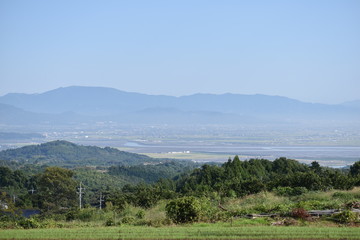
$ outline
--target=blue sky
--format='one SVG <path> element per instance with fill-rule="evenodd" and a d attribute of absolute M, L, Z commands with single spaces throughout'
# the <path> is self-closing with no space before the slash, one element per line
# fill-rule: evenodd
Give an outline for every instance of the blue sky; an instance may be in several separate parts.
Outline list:
<path fill-rule="evenodd" d="M 131 0 L 127 1 L 105 1 L 78 0 L 74 1 L 0 0 L 0 95 L 12 92 L 38 93 L 60 87 L 75 85 L 113 87 L 121 90 L 153 94 L 160 94 L 180 96 L 196 93 L 231 93 L 280 95 L 310 102 L 339 103 L 360 98 L 360 0 L 304 0 L 298 1 L 284 0 L 214 1 L 210 0 L 148 1 Z"/>

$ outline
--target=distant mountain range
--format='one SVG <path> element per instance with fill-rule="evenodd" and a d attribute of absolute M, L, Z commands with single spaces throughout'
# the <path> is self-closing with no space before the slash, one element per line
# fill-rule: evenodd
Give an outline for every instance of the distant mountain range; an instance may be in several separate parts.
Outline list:
<path fill-rule="evenodd" d="M 98 87 L 86 87 L 74 86 L 70 87 L 60 88 L 40 94 L 31 94 L 11 93 L 0 97 L 0 123 L 6 124 L 45 123 L 61 124 L 97 121 L 113 121 L 123 123 L 242 123 L 253 123 L 284 120 L 284 119 L 301 120 L 325 119 L 332 120 L 360 120 L 360 100 L 334 105 L 308 103 L 280 96 L 229 94 L 216 95 L 212 94 L 198 94 L 187 96 L 177 97 L 126 92 L 110 88 Z"/>

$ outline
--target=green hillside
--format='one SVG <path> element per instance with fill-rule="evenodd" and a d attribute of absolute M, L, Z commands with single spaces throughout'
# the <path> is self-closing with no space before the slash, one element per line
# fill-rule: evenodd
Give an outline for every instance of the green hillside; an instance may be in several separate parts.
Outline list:
<path fill-rule="evenodd" d="M 129 166 L 147 163 L 154 163 L 159 162 L 162 160 L 148 157 L 148 156 L 132 153 L 122 151 L 108 147 L 102 148 L 94 146 L 84 146 L 61 140 L 44 143 L 39 145 L 32 145 L 14 149 L 5 150 L 0 152 L 0 160 L 14 161 L 20 164 L 30 164 L 69 167 L 80 166 L 101 166 L 122 165 Z"/>

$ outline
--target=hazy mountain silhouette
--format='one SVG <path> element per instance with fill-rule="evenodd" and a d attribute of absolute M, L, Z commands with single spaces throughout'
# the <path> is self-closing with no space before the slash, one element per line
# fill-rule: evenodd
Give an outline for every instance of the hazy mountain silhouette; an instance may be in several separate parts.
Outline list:
<path fill-rule="evenodd" d="M 342 104 L 343 106 L 347 106 L 346 107 L 360 110 L 360 100 L 356 100 L 352 101 L 349 101 Z"/>
<path fill-rule="evenodd" d="M 5 124 L 25 125 L 34 124 L 64 124 L 77 123 L 81 122 L 86 121 L 93 120 L 72 112 L 64 112 L 60 114 L 40 113 L 33 112 L 24 110 L 7 104 L 0 104 L 0 123 Z"/>
<path fill-rule="evenodd" d="M 280 96 L 229 94 L 198 94 L 187 96 L 177 97 L 126 92 L 110 88 L 98 87 L 86 87 L 75 86 L 71 87 L 61 88 L 39 94 L 25 94 L 13 93 L 0 97 L 0 103 L 9 104 L 0 106 L 1 113 L 17 116 L 34 121 L 38 119 L 46 121 L 72 122 L 98 120 L 114 120 L 122 122 L 143 123 L 161 122 L 174 123 L 188 122 L 193 123 L 233 123 L 244 121 L 250 121 L 277 120 L 286 118 L 297 119 L 353 119 L 358 120 L 360 116 L 360 110 L 356 107 L 360 103 L 356 101 L 346 104 L 332 105 L 307 103 Z M 10 105 L 17 107 L 11 109 Z"/>

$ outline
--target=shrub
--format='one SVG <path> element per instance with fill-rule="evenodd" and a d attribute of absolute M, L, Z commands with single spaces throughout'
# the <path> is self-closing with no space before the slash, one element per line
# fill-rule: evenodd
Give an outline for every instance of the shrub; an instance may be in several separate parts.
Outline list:
<path fill-rule="evenodd" d="M 292 215 L 294 218 L 298 218 L 304 220 L 310 217 L 309 213 L 303 208 L 296 208 L 292 210 Z"/>
<path fill-rule="evenodd" d="M 295 188 L 289 187 L 278 187 L 273 190 L 274 191 L 276 195 L 281 196 L 296 196 L 301 195 L 308 192 L 307 188 L 303 187 L 293 187 Z"/>
<path fill-rule="evenodd" d="M 292 196 L 296 196 L 301 195 L 308 192 L 307 188 L 303 187 L 294 187 L 293 189 Z"/>
<path fill-rule="evenodd" d="M 79 212 L 79 210 L 72 210 L 68 211 L 65 215 L 66 217 L 66 221 L 72 221 L 78 218 Z"/>
<path fill-rule="evenodd" d="M 344 210 L 346 211 L 342 211 L 342 212 L 335 215 L 334 214 L 334 219 L 339 222 L 347 224 L 357 222 L 359 218 L 358 214 L 353 212 L 349 210 Z"/>
<path fill-rule="evenodd" d="M 77 216 L 79 220 L 84 221 L 91 221 L 96 215 L 96 210 L 92 208 L 83 208 L 85 209 L 81 209 L 78 213 L 78 216 Z"/>
<path fill-rule="evenodd" d="M 145 215 L 145 214 L 144 210 L 139 210 L 136 214 L 135 216 L 139 219 L 143 219 Z"/>
<path fill-rule="evenodd" d="M 194 197 L 184 197 L 182 198 L 176 199 L 169 202 L 165 207 L 167 216 L 174 222 L 177 223 L 186 223 L 198 221 L 201 213 L 201 205 L 198 199 Z"/>
<path fill-rule="evenodd" d="M 114 219 L 110 218 L 106 220 L 105 225 L 106 226 L 115 226 L 115 222 Z"/>
<path fill-rule="evenodd" d="M 208 198 L 202 198 L 198 201 L 200 201 L 200 212 L 201 214 L 199 220 L 202 221 L 208 222 L 225 221 L 230 218 L 230 214 L 219 207 L 220 206 L 218 202 L 209 200 Z"/>
<path fill-rule="evenodd" d="M 121 223 L 126 224 L 133 224 L 135 222 L 135 218 L 130 216 L 126 216 L 121 219 Z"/>
<path fill-rule="evenodd" d="M 276 204 L 272 207 L 272 211 L 271 212 L 277 213 L 283 215 L 287 215 L 290 211 L 292 206 L 289 204 L 284 203 L 282 204 Z"/>
<path fill-rule="evenodd" d="M 19 219 L 18 224 L 25 229 L 39 228 L 40 226 L 39 222 L 36 219 L 32 218 L 28 218 L 24 219 L 20 220 Z"/>

